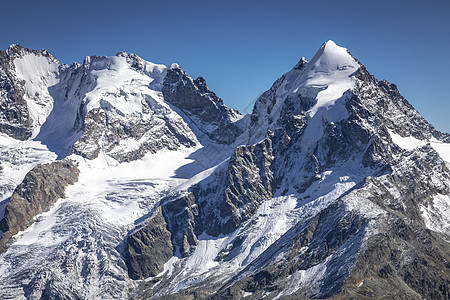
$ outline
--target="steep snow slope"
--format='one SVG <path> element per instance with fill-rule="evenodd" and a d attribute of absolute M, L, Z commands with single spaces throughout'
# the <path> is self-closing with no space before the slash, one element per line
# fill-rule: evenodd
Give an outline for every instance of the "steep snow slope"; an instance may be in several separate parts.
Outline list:
<path fill-rule="evenodd" d="M 29 111 L 34 124 L 34 129 L 32 134 L 32 138 L 36 136 L 47 117 L 50 113 L 53 107 L 53 99 L 49 91 L 51 88 L 59 82 L 59 69 L 62 65 L 54 59 L 32 53 L 24 53 L 21 57 L 14 60 L 14 64 L 16 72 L 15 74 L 17 79 L 25 82 L 25 98 L 27 102 Z"/>
<path fill-rule="evenodd" d="M 5 133 L 15 138 L 23 140 L 31 137 L 35 137 L 39 131 L 40 127 L 45 121 L 52 109 L 54 100 L 52 93 L 53 87 L 58 83 L 60 71 L 65 68 L 57 59 L 52 56 L 45 50 L 38 51 L 25 48 L 18 45 L 12 45 L 6 50 L 0 52 L 0 100 L 1 105 L 0 122 L 0 130 Z"/>
<path fill-rule="evenodd" d="M 259 133 L 251 137 L 251 141 L 259 141 L 265 134 L 267 128 L 274 129 L 278 126 L 274 122 L 279 119 L 286 99 L 290 98 L 305 105 L 310 104 L 305 113 L 308 119 L 314 119 L 310 123 L 311 132 L 308 133 L 308 139 L 316 140 L 317 134 L 321 129 L 321 120 L 324 119 L 330 122 L 336 122 L 342 120 L 348 116 L 342 100 L 344 92 L 353 88 L 356 80 L 355 73 L 359 67 L 358 63 L 348 54 L 347 49 L 338 46 L 332 41 L 328 41 L 322 45 L 309 64 L 304 57 L 290 72 L 285 74 L 278 80 L 274 84 L 272 88 L 261 96 L 255 104 L 252 114 L 252 126 L 251 130 L 259 130 Z"/>

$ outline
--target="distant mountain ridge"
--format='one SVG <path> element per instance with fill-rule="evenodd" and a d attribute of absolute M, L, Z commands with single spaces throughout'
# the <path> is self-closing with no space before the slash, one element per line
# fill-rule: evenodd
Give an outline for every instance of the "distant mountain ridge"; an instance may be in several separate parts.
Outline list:
<path fill-rule="evenodd" d="M 0 148 L 1 222 L 0 291 L 0 298 L 55 299 L 285 299 L 450 299 L 450 255 L 447 251 L 450 239 L 450 135 L 436 130 L 402 97 L 394 84 L 378 80 L 344 48 L 328 40 L 310 61 L 303 58 L 258 98 L 250 115 L 244 116 L 229 107 L 209 88 L 202 77 L 193 79 L 175 63 L 169 67 L 148 62 L 136 55 L 123 52 L 111 57 L 87 56 L 83 64 L 63 65 L 45 50 L 35 51 L 15 45 L 0 53 Z"/>

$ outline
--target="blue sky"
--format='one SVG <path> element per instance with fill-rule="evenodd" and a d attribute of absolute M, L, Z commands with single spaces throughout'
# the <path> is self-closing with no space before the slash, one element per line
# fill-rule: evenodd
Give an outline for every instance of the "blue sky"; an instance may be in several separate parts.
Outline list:
<path fill-rule="evenodd" d="M 46 49 L 64 63 L 81 62 L 86 55 L 113 55 L 120 51 L 133 52 L 150 61 L 167 65 L 177 61 L 192 77 L 203 76 L 211 89 L 224 99 L 225 103 L 244 112 L 251 112 L 251 102 L 262 92 L 268 89 L 279 76 L 291 69 L 303 55 L 310 60 L 322 43 L 330 39 L 345 47 L 366 66 L 369 71 L 379 79 L 386 79 L 396 84 L 401 92 L 425 118 L 442 131 L 450 132 L 450 1 L 302 1 L 244 1 L 194 1 L 145 1 L 139 0 L 117 1 L 113 0 L 69 1 L 4 1 L 1 6 L 2 16 L 0 20 L 0 49 L 5 49 L 14 42 L 33 49 Z"/>

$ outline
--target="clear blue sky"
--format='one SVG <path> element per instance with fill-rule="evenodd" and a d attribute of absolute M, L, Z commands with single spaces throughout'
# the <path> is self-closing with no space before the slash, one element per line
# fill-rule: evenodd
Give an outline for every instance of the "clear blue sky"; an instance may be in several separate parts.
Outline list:
<path fill-rule="evenodd" d="M 450 1 L 344 1 L 286 1 L 282 0 L 236 1 L 195 1 L 93 0 L 87 1 L 47 0 L 3 1 L 0 8 L 0 49 L 5 49 L 13 42 L 34 49 L 46 49 L 64 63 L 81 62 L 86 55 L 113 55 L 120 51 L 133 52 L 150 61 L 167 65 L 177 61 L 192 77 L 203 76 L 212 90 L 224 99 L 225 103 L 244 112 L 251 112 L 250 103 L 262 92 L 268 89 L 280 75 L 290 70 L 303 55 L 310 60 L 322 43 L 330 39 L 347 48 L 379 79 L 386 79 L 396 84 L 401 92 L 425 118 L 442 131 L 450 132 Z"/>

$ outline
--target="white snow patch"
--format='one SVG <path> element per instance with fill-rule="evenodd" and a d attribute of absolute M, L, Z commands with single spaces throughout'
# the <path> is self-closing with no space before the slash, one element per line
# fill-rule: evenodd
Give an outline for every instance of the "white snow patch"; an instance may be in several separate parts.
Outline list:
<path fill-rule="evenodd" d="M 158 274 L 154 277 L 149 277 L 143 280 L 146 282 L 148 282 L 156 278 L 162 277 L 165 276 L 170 276 L 173 272 L 175 268 L 174 265 L 176 263 L 181 259 L 177 258 L 179 257 L 173 256 L 164 264 L 163 271 Z M 162 281 L 158 281 L 153 287 L 153 288 L 158 285 Z"/>
<path fill-rule="evenodd" d="M 192 274 L 189 276 L 197 276 L 202 274 L 208 271 L 219 264 L 215 261 L 213 260 L 217 255 L 221 249 L 221 247 L 226 237 L 218 238 L 210 236 L 203 232 L 198 238 L 198 244 L 194 252 L 186 261 L 186 269 Z"/>
<path fill-rule="evenodd" d="M 325 276 L 327 268 L 326 264 L 330 258 L 329 256 L 326 260 L 312 267 L 305 270 L 298 270 L 293 274 L 288 277 L 288 281 L 287 288 L 282 291 L 275 299 L 279 299 L 283 296 L 292 294 L 301 289 L 303 289 L 306 295 L 312 292 L 313 293 L 321 288 L 320 287 L 322 280 Z"/>
<path fill-rule="evenodd" d="M 437 140 L 433 138 L 430 143 L 434 150 L 439 154 L 441 158 L 449 164 L 450 164 L 450 143 L 445 143 L 438 141 Z"/>
<path fill-rule="evenodd" d="M 428 142 L 429 141 L 423 141 L 415 138 L 411 136 L 405 137 L 403 137 L 390 130 L 389 129 L 389 133 L 393 142 L 398 146 L 406 150 L 412 150 L 416 148 L 425 146 Z"/>
<path fill-rule="evenodd" d="M 56 224 L 55 214 L 62 203 L 65 199 L 59 199 L 51 208 L 49 211 L 41 213 L 34 218 L 35 222 L 29 227 L 25 231 L 20 232 L 14 237 L 16 241 L 14 245 L 21 246 L 28 246 L 33 244 L 37 245 L 41 245 L 43 247 L 47 247 L 58 244 L 64 241 L 66 238 L 59 238 L 51 233 L 50 228 Z"/>
<path fill-rule="evenodd" d="M 179 192 L 187 190 L 190 187 L 209 177 L 217 168 L 223 164 L 223 163 L 228 161 L 228 158 L 220 163 L 195 175 L 189 179 L 185 182 L 181 184 L 175 189 L 174 188 L 173 192 Z"/>
<path fill-rule="evenodd" d="M 450 163 L 450 143 L 446 143 L 436 140 L 438 139 L 433 138 L 429 140 L 420 140 L 415 138 L 411 136 L 403 137 L 390 130 L 389 129 L 389 133 L 393 142 L 401 148 L 408 150 L 412 150 L 417 148 L 422 147 L 429 143 L 433 149 L 437 152 L 442 159 L 448 163 Z"/>
<path fill-rule="evenodd" d="M 426 225 L 429 229 L 446 235 L 448 241 L 450 242 L 450 196 L 448 195 L 437 194 L 433 199 L 432 203 L 430 203 L 426 206 L 421 204 L 421 210 L 422 216 Z"/>

